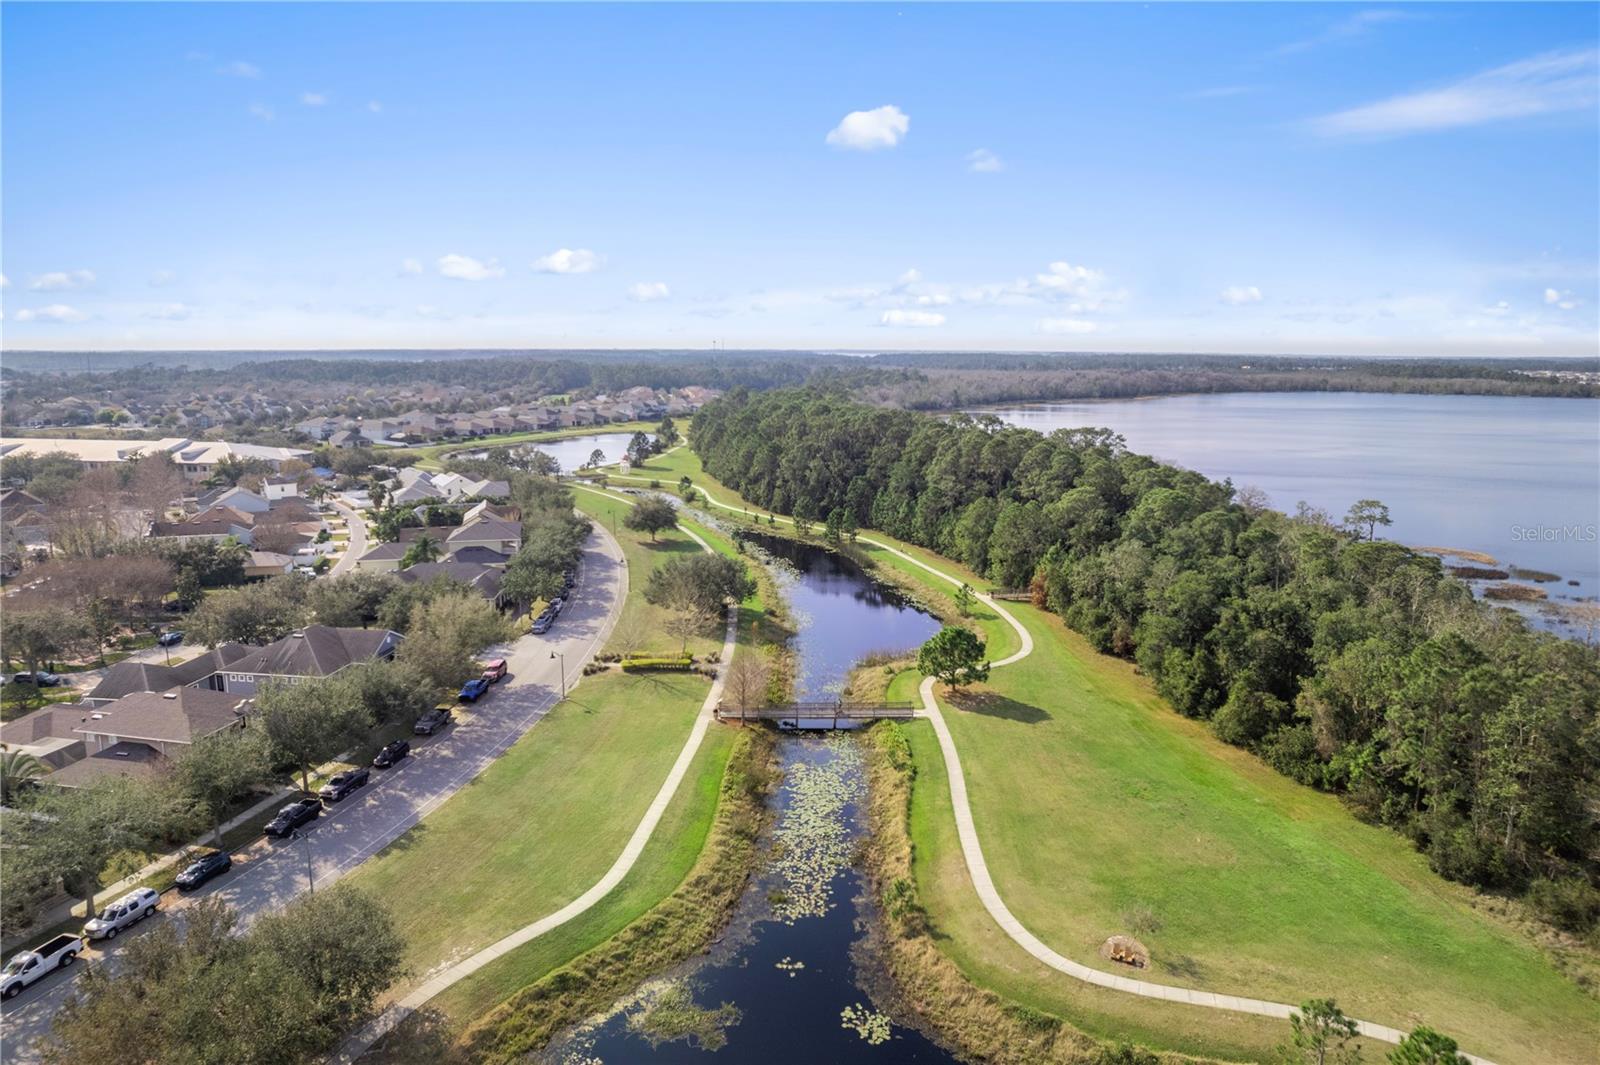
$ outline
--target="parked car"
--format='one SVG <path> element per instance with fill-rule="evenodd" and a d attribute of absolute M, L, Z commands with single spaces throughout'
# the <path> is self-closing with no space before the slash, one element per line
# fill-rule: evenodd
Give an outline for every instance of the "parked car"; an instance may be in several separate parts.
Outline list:
<path fill-rule="evenodd" d="M 459 698 L 462 702 L 473 703 L 490 689 L 491 682 L 481 676 L 467 681 L 460 690 Z"/>
<path fill-rule="evenodd" d="M 71 965 L 83 946 L 80 937 L 68 934 L 61 934 L 33 950 L 20 952 L 12 957 L 0 972 L 0 996 L 9 999 L 54 970 Z"/>
<path fill-rule="evenodd" d="M 109 905 L 97 916 L 86 923 L 83 932 L 87 939 L 114 939 L 119 932 L 155 912 L 159 905 L 159 894 L 151 888 L 138 888 Z"/>
<path fill-rule="evenodd" d="M 547 607 L 547 612 L 554 616 L 558 616 L 565 605 L 565 598 L 558 596 L 552 600 Z"/>
<path fill-rule="evenodd" d="M 533 634 L 543 634 L 549 631 L 554 619 L 552 615 L 547 612 L 538 616 L 530 625 L 530 632 Z"/>
<path fill-rule="evenodd" d="M 183 631 L 174 630 L 161 634 L 157 640 L 157 645 L 163 647 L 169 647 L 178 645 L 182 643 L 185 635 Z"/>
<path fill-rule="evenodd" d="M 351 792 L 367 783 L 369 778 L 369 771 L 365 768 L 357 768 L 336 773 L 319 791 L 320 799 L 330 802 L 339 802 Z"/>
<path fill-rule="evenodd" d="M 485 663 L 480 677 L 492 684 L 507 675 L 507 664 L 505 660 L 496 658 Z"/>
<path fill-rule="evenodd" d="M 322 809 L 320 800 L 313 797 L 307 797 L 298 800 L 280 809 L 278 813 L 266 826 L 264 831 L 268 837 L 279 838 L 286 838 L 302 825 L 306 824 L 320 816 Z"/>
<path fill-rule="evenodd" d="M 209 880 L 231 869 L 231 857 L 226 851 L 214 851 L 201 856 L 178 874 L 175 881 L 177 888 L 185 891 L 197 888 Z"/>
<path fill-rule="evenodd" d="M 393 766 L 403 759 L 410 753 L 410 742 L 400 739 L 391 742 L 381 749 L 373 760 L 372 765 L 378 768 L 388 768 Z"/>
<path fill-rule="evenodd" d="M 453 719 L 453 704 L 446 703 L 438 706 L 422 715 L 414 725 L 414 734 L 421 735 L 432 735 L 440 729 L 451 723 Z"/>
<path fill-rule="evenodd" d="M 37 673 L 19 672 L 12 677 L 14 683 L 23 684 L 34 684 L 38 687 L 53 687 L 61 684 L 63 680 L 60 676 L 40 669 Z"/>
<path fill-rule="evenodd" d="M 576 583 L 576 574 L 572 571 L 566 571 L 563 575 L 564 588 L 569 593 Z"/>

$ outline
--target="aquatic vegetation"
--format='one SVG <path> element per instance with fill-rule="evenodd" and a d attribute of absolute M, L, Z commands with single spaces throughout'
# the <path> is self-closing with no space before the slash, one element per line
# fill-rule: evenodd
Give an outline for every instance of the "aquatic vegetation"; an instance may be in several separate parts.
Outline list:
<path fill-rule="evenodd" d="M 713 1010 L 695 1004 L 693 987 L 688 981 L 675 981 L 658 985 L 645 994 L 639 1008 L 628 1016 L 628 1029 L 646 1039 L 653 1048 L 665 1042 L 684 1040 L 703 1049 L 714 1051 L 726 1045 L 728 1028 L 738 1024 L 743 1014 L 732 1002 L 724 1002 Z"/>
<path fill-rule="evenodd" d="M 773 918 L 791 924 L 800 918 L 824 916 L 834 905 L 833 882 L 850 865 L 856 847 L 847 808 L 862 790 L 862 759 L 858 746 L 846 736 L 834 735 L 816 742 L 826 746 L 825 756 L 817 760 L 798 760 L 792 765 L 783 788 L 787 802 L 774 833 L 772 869 L 781 886 L 771 894 Z"/>
<path fill-rule="evenodd" d="M 841 1010 L 841 1026 L 854 1031 L 864 1040 L 871 1045 L 878 1045 L 888 1041 L 891 1037 L 892 1026 L 888 1015 L 858 1003 Z"/>
<path fill-rule="evenodd" d="M 787 956 L 775 963 L 775 968 L 787 973 L 790 978 L 794 978 L 798 973 L 806 967 L 803 961 L 795 960 Z"/>

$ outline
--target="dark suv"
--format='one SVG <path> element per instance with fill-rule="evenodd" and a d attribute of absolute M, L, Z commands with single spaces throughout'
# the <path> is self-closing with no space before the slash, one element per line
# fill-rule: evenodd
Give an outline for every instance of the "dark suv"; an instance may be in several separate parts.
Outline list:
<path fill-rule="evenodd" d="M 277 838 L 285 838 L 291 835 L 294 830 L 320 816 L 322 805 L 319 799 L 314 797 L 305 797 L 282 808 L 274 819 L 267 824 L 264 831 L 267 836 Z"/>
<path fill-rule="evenodd" d="M 366 784 L 369 778 L 369 770 L 365 768 L 356 768 L 337 773 L 319 790 L 320 799 L 329 802 L 337 802 L 346 797 L 349 793 Z"/>
<path fill-rule="evenodd" d="M 388 744 L 380 750 L 373 760 L 372 765 L 378 768 L 390 768 L 406 757 L 410 750 L 410 743 L 405 740 L 395 740 Z"/>
<path fill-rule="evenodd" d="M 413 733 L 419 735 L 432 735 L 436 732 L 450 723 L 454 719 L 450 705 L 442 705 L 423 714 L 414 725 Z"/>
<path fill-rule="evenodd" d="M 182 891 L 194 890 L 207 881 L 231 869 L 231 857 L 226 851 L 213 851 L 198 858 L 177 875 L 175 882 L 177 887 Z"/>

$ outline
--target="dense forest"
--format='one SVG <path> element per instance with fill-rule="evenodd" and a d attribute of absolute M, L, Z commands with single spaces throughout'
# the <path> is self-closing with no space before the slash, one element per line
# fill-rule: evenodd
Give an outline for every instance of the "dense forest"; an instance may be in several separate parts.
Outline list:
<path fill-rule="evenodd" d="M 1286 517 L 1218 482 L 1127 451 L 1121 438 L 1103 429 L 1060 430 L 1045 437 L 986 417 L 937 418 L 862 404 L 814 389 L 734 393 L 704 408 L 693 421 L 693 445 L 710 473 L 760 507 L 801 517 L 875 528 L 959 560 L 999 586 L 1024 588 L 1101 651 L 1132 658 L 1179 713 L 1208 720 L 1217 734 L 1305 784 L 1339 792 L 1360 815 L 1409 834 L 1439 873 L 1476 886 L 1531 890 L 1532 901 L 1555 922 L 1584 931 L 1600 917 L 1600 892 L 1595 889 L 1596 801 L 1600 796 L 1600 663 L 1591 647 L 1528 630 L 1517 618 L 1479 603 L 1433 559 L 1308 511 Z"/>

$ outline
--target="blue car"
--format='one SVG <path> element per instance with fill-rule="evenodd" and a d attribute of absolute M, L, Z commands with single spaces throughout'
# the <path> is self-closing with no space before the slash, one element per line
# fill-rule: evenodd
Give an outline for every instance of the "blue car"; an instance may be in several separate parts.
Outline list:
<path fill-rule="evenodd" d="M 469 703 L 474 702 L 490 689 L 490 682 L 482 677 L 478 677 L 468 681 L 460 690 L 459 697 L 461 701 Z"/>
<path fill-rule="evenodd" d="M 167 632 L 159 636 L 157 642 L 158 646 L 165 647 L 175 646 L 181 644 L 184 638 L 184 632 L 175 630 Z"/>

